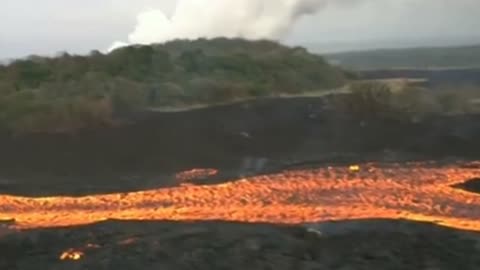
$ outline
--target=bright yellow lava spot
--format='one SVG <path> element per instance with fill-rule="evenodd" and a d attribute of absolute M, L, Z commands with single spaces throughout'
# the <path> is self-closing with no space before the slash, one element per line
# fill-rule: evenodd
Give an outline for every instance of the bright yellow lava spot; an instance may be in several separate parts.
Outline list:
<path fill-rule="evenodd" d="M 84 253 L 80 251 L 72 250 L 74 249 L 69 249 L 61 254 L 60 259 L 63 260 L 80 260 L 84 255 Z"/>
<path fill-rule="evenodd" d="M 357 172 L 360 171 L 360 166 L 358 165 L 351 165 L 349 168 L 349 170 L 353 172 Z"/>

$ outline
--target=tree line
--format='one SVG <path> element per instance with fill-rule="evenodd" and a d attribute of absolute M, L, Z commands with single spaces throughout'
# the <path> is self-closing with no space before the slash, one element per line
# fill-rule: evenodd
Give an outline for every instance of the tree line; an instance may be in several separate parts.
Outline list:
<path fill-rule="evenodd" d="M 107 54 L 94 50 L 87 56 L 71 55 L 66 53 L 53 57 L 32 56 L 14 61 L 6 65 L 0 65 L 0 128 L 21 132 L 50 132 L 69 131 L 89 127 L 111 125 L 119 116 L 152 107 L 182 107 L 200 104 L 213 104 L 249 98 L 271 96 L 288 93 L 292 94 L 336 88 L 346 83 L 348 73 L 331 66 L 320 56 L 311 53 L 300 47 L 291 48 L 271 41 L 248 41 L 240 39 L 219 38 L 210 40 L 202 39 L 192 41 L 180 40 L 148 46 L 137 45 L 121 48 Z"/>

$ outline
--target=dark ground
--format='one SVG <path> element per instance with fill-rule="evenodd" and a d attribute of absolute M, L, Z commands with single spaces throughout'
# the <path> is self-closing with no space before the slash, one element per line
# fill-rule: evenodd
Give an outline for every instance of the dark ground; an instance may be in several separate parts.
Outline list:
<path fill-rule="evenodd" d="M 92 130 L 74 134 L 12 136 L 5 133 L 0 135 L 0 193 L 20 194 L 37 196 L 44 195 L 102 193 L 178 185 L 173 176 L 177 172 L 194 168 L 219 168 L 221 173 L 217 178 L 208 179 L 207 183 L 226 181 L 241 174 L 267 172 L 284 168 L 332 163 L 346 163 L 373 160 L 387 162 L 414 160 L 433 160 L 450 162 L 465 159 L 478 159 L 480 155 L 480 116 L 439 116 L 418 122 L 393 120 L 376 117 L 367 121 L 328 110 L 323 98 L 297 98 L 293 99 L 271 99 L 180 113 L 147 113 L 137 116 L 131 124 L 117 127 Z M 316 269 L 397 269 L 401 270 L 480 269 L 480 244 L 478 234 L 445 229 L 434 225 L 395 221 L 368 221 L 292 227 L 258 224 L 245 224 L 218 222 L 179 223 L 167 222 L 118 222 L 111 221 L 93 225 L 61 229 L 35 230 L 3 236 L 0 230 L 0 270 L 152 269 Z M 86 254 L 80 261 L 60 261 L 59 255 L 70 248 L 80 249 Z"/>
<path fill-rule="evenodd" d="M 480 178 L 476 178 L 474 179 L 470 179 L 464 183 L 455 186 L 456 188 L 460 188 L 467 191 L 480 194 Z"/>
<path fill-rule="evenodd" d="M 480 269 L 480 234 L 456 231 L 428 224 L 399 221 L 377 220 L 379 221 L 341 222 L 333 224 L 291 227 L 260 224 L 243 224 L 219 222 L 184 223 L 162 222 L 117 222 L 111 221 L 89 226 L 64 229 L 35 230 L 19 234 L 13 234 L 0 239 L 0 270 L 33 270 L 44 269 L 53 270 L 68 269 L 72 270 L 133 269 L 147 270 L 152 269 L 203 269 L 207 270 L 226 269 L 276 269 L 298 269 L 319 270 L 324 269 L 407 270 Z M 59 259 L 61 253 L 71 248 L 84 252 L 84 257 L 78 261 L 63 261 Z"/>
<path fill-rule="evenodd" d="M 331 111 L 327 108 L 325 98 L 295 98 L 291 99 L 268 99 L 178 113 L 144 113 L 136 116 L 132 123 L 114 128 L 101 128 L 83 131 L 76 134 L 39 134 L 16 136 L 0 133 L 0 193 L 32 195 L 81 194 L 136 190 L 177 185 L 173 175 L 178 172 L 195 168 L 220 168 L 220 175 L 209 183 L 225 181 L 235 178 L 240 174 L 267 172 L 306 162 L 318 164 L 378 160 L 385 162 L 411 160 L 474 159 L 480 157 L 480 115 L 439 116 L 418 122 L 387 119 L 378 116 L 365 121 L 354 116 Z"/>

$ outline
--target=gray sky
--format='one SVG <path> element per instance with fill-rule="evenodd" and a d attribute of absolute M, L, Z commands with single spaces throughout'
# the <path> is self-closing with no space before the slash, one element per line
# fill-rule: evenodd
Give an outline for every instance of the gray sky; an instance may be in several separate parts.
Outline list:
<path fill-rule="evenodd" d="M 356 4 L 343 5 L 335 4 L 328 7 L 315 16 L 301 19 L 285 42 L 297 44 L 322 44 L 326 49 L 330 43 L 332 48 L 341 44 L 349 44 L 349 50 L 357 45 L 369 47 L 372 40 L 383 41 L 393 46 L 409 46 L 408 41 L 404 44 L 399 42 L 407 40 L 419 43 L 452 42 L 480 42 L 480 0 L 350 0 Z M 85 0 L 81 1 L 55 0 L 2 0 L 0 11 L 0 58 L 20 57 L 31 54 L 51 54 L 61 51 L 68 51 L 74 53 L 84 53 L 94 49 L 106 50 L 115 40 L 125 40 L 135 27 L 137 14 L 150 8 L 160 8 L 172 12 L 176 0 Z"/>

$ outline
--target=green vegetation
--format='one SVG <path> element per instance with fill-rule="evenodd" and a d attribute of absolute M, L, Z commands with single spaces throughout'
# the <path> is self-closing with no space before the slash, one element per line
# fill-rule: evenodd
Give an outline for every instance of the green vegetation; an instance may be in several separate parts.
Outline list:
<path fill-rule="evenodd" d="M 406 84 L 400 86 L 386 82 L 380 81 L 360 81 L 350 84 L 350 93 L 342 95 L 338 95 L 333 98 L 334 105 L 337 110 L 357 117 L 366 120 L 380 116 L 399 120 L 416 121 L 432 115 L 449 114 L 463 114 L 480 113 L 480 91 L 476 88 L 469 88 L 441 89 L 434 91 L 427 89 Z"/>
<path fill-rule="evenodd" d="M 399 49 L 383 49 L 379 50 L 337 53 L 325 56 L 329 61 L 342 66 L 355 69 L 378 69 L 401 68 L 443 68 L 452 67 L 465 68 L 480 67 L 480 45 L 475 46 L 434 48 L 421 48 Z"/>
<path fill-rule="evenodd" d="M 258 97 L 303 93 L 308 91 L 329 90 L 343 86 L 350 75 L 329 65 L 322 57 L 308 53 L 304 48 L 291 48 L 269 41 L 258 41 L 252 42 L 239 39 L 220 39 L 208 40 L 203 39 L 195 41 L 177 41 L 150 46 L 134 46 L 118 49 L 107 55 L 96 51 L 87 56 L 75 56 L 66 54 L 53 58 L 33 56 L 23 60 L 18 60 L 6 66 L 0 65 L 0 127 L 19 132 L 46 131 L 50 132 L 69 131 L 87 127 L 112 124 L 118 116 L 147 108 L 170 107 L 185 107 L 202 104 L 213 104 Z"/>

